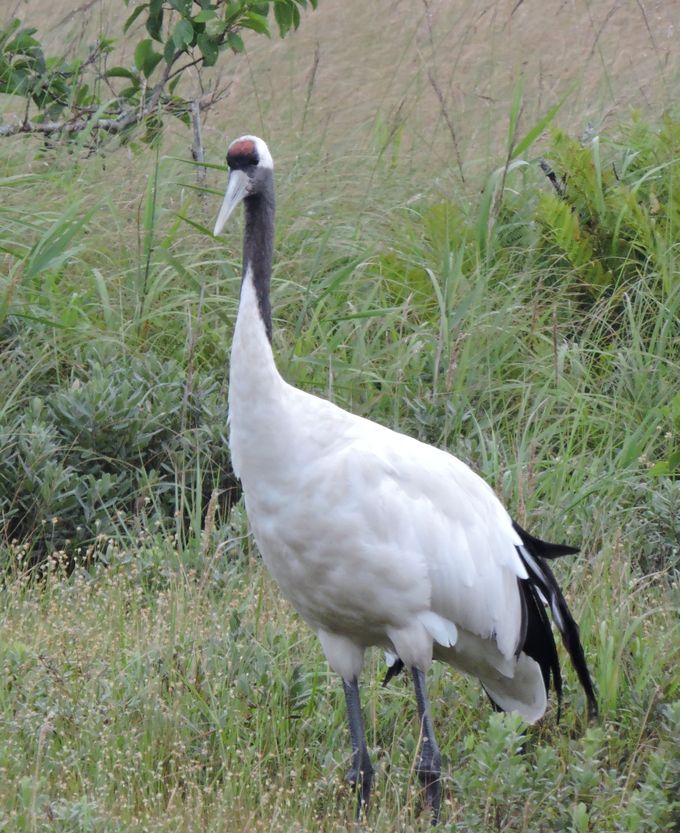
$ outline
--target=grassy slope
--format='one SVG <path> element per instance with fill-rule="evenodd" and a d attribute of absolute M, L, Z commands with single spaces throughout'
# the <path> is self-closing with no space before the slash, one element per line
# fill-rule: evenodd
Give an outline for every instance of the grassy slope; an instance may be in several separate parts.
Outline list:
<path fill-rule="evenodd" d="M 678 484 L 648 477 L 646 461 L 662 457 L 670 443 L 661 410 L 677 387 L 677 289 L 659 297 L 649 276 L 630 288 L 613 336 L 610 304 L 604 300 L 584 314 L 567 292 L 538 285 L 539 265 L 525 258 L 518 273 L 483 262 L 458 262 L 435 210 L 455 172 L 432 184 L 424 155 L 420 94 L 408 90 L 402 145 L 371 113 L 371 101 L 381 100 L 385 123 L 401 97 L 383 81 L 389 54 L 375 51 L 375 92 L 365 93 L 345 132 L 327 118 L 342 78 L 349 101 L 366 74 L 319 64 L 327 74 L 301 140 L 302 105 L 294 93 L 304 82 L 313 36 L 321 38 L 322 56 L 337 42 L 320 28 L 275 58 L 291 62 L 290 96 L 282 113 L 270 92 L 259 103 L 282 149 L 277 154 L 280 209 L 276 273 L 277 355 L 288 379 L 389 424 L 456 451 L 488 479 L 519 518 L 543 534 L 582 542 L 583 557 L 558 566 L 586 643 L 602 705 L 601 723 L 584 727 L 582 697 L 570 672 L 561 724 L 553 711 L 524 744 L 516 721 L 491 715 L 477 685 L 440 668 L 431 673 L 431 694 L 445 761 L 447 804 L 443 816 L 467 830 L 662 830 L 672 824 L 671 798 L 677 793 L 678 663 L 677 589 L 666 568 L 677 542 Z M 287 607 L 262 569 L 239 508 L 202 532 L 198 520 L 181 549 L 168 526 L 114 539 L 107 552 L 108 567 L 63 577 L 57 568 L 39 588 L 22 578 L 17 564 L 3 593 L 0 617 L 0 826 L 13 831 L 345 830 L 354 807 L 341 782 L 348 760 L 342 698 L 313 638 Z M 52 317 L 60 327 L 25 318 L 21 348 L 3 368 L 3 409 L 15 398 L 25 409 L 42 380 L 69 382 L 86 349 L 108 349 L 111 356 L 157 354 L 222 377 L 236 303 L 239 239 L 235 230 L 220 245 L 175 219 L 178 209 L 207 224 L 215 207 L 202 208 L 185 184 L 192 171 L 168 158 L 160 161 L 157 217 L 146 221 L 144 184 L 153 174 L 152 155 L 82 162 L 33 155 L 29 145 L 17 143 L 3 161 L 3 176 L 32 173 L 6 191 L 4 220 L 15 240 L 33 239 L 81 199 L 76 217 L 96 209 L 67 249 L 69 267 L 16 293 L 20 311 Z M 369 739 L 379 765 L 374 830 L 426 828 L 416 816 L 414 703 L 404 681 L 380 690 L 380 656 L 368 663 L 364 699 Z M 246 82 L 228 121 L 258 119 Z M 602 115 L 610 104 L 607 81 L 591 69 L 578 95 L 601 89 Z M 474 170 L 479 136 L 466 133 L 465 162 Z M 489 128 L 482 155 L 501 159 L 503 151 Z M 149 279 L 144 280 L 145 245 L 152 233 L 155 242 Z M 507 62 L 489 52 L 492 67 L 511 76 Z M 474 222 L 478 197 L 459 202 Z"/>

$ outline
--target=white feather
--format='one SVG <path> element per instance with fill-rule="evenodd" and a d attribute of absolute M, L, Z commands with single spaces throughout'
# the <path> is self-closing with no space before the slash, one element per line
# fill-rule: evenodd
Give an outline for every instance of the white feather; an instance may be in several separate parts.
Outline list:
<path fill-rule="evenodd" d="M 384 651 L 384 656 L 386 665 L 390 668 L 397 662 L 398 658 L 395 654 L 390 651 Z"/>

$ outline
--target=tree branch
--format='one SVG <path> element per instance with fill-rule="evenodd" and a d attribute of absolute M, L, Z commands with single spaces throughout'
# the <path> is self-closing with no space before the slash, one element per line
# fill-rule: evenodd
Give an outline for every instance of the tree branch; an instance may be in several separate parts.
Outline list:
<path fill-rule="evenodd" d="M 545 159 L 541 158 L 539 161 L 539 165 L 544 174 L 546 175 L 560 198 L 564 198 L 566 191 L 566 184 L 564 180 L 559 178 L 558 177 L 553 169 Z"/>
<path fill-rule="evenodd" d="M 169 78 L 171 69 L 178 53 L 171 63 L 167 64 L 160 79 L 153 88 L 147 102 L 140 108 L 133 110 L 125 110 L 118 116 L 114 118 L 101 118 L 94 120 L 87 117 L 78 117 L 56 121 L 35 122 L 26 118 L 21 122 L 5 125 L 0 125 L 0 137 L 6 137 L 18 134 L 38 134 L 49 135 L 55 133 L 75 134 L 87 129 L 104 132 L 115 135 L 140 122 L 155 110 L 159 102 Z"/>

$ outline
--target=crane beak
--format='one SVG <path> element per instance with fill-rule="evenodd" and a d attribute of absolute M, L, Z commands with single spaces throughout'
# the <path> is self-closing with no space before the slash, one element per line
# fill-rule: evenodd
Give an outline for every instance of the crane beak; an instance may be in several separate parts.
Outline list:
<path fill-rule="evenodd" d="M 241 170 L 231 170 L 229 177 L 226 193 L 216 221 L 213 234 L 216 236 L 222 231 L 229 217 L 238 204 L 247 196 L 250 181 L 246 173 Z"/>

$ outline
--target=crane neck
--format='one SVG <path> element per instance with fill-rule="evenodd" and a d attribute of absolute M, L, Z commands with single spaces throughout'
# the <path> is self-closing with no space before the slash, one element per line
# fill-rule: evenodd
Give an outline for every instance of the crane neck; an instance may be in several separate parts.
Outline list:
<path fill-rule="evenodd" d="M 230 367 L 229 400 L 230 444 L 232 464 L 238 477 L 247 478 L 253 466 L 267 454 L 273 454 L 272 445 L 277 443 L 280 432 L 272 429 L 272 425 L 281 425 L 283 398 L 281 393 L 284 383 L 277 370 L 271 345 L 272 329 L 270 297 L 274 228 L 274 202 L 273 181 L 268 187 L 245 199 L 245 223 L 243 253 L 243 272 L 238 313 L 233 336 Z"/>
<path fill-rule="evenodd" d="M 270 296 L 270 289 L 273 253 L 275 205 L 273 180 L 271 173 L 257 194 L 248 197 L 244 200 L 245 216 L 245 228 L 243 250 L 243 280 L 252 280 L 256 295 L 259 313 L 263 323 L 268 341 L 272 341 L 272 322 Z"/>

